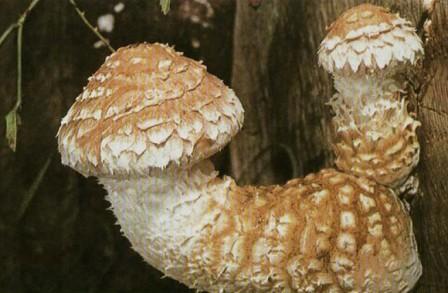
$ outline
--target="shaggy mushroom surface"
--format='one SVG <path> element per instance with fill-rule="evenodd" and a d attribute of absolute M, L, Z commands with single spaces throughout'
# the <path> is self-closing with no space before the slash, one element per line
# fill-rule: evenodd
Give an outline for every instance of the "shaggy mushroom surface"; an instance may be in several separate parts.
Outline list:
<path fill-rule="evenodd" d="M 283 186 L 239 186 L 229 177 L 220 177 L 207 158 L 221 149 L 242 126 L 243 110 L 236 95 L 217 78 L 207 72 L 205 66 L 161 44 L 140 44 L 122 48 L 110 56 L 93 76 L 62 121 L 58 136 L 62 162 L 86 176 L 96 176 L 107 191 L 109 200 L 123 233 L 130 241 L 133 247 L 147 262 L 167 275 L 195 289 L 212 292 L 408 292 L 422 273 L 409 214 L 393 191 L 371 180 L 329 169 L 290 181 Z"/>
<path fill-rule="evenodd" d="M 423 56 L 422 42 L 411 23 L 384 8 L 369 4 L 363 4 L 350 9 L 344 13 L 329 27 L 327 35 L 322 42 L 318 54 L 320 65 L 333 75 L 337 92 L 329 103 L 336 114 L 333 120 L 335 141 L 333 146 L 336 156 L 336 164 L 339 169 L 359 176 L 366 176 L 380 183 L 399 190 L 406 186 L 406 182 L 417 182 L 410 175 L 419 160 L 420 148 L 415 130 L 420 124 L 407 109 L 404 77 L 409 69 L 416 65 Z"/>

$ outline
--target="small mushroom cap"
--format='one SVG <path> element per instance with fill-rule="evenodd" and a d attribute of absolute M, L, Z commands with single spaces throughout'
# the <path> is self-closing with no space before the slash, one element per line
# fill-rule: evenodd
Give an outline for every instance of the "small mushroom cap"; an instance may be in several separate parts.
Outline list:
<path fill-rule="evenodd" d="M 415 32 L 415 29 L 410 22 L 402 18 L 397 14 L 392 14 L 385 8 L 369 4 L 363 4 L 350 9 L 344 13 L 333 23 L 329 26 L 327 35 L 321 44 L 318 52 L 319 64 L 325 68 L 329 73 L 342 73 L 351 74 L 359 72 L 384 70 L 387 66 L 392 67 L 397 64 L 402 64 L 409 63 L 414 64 L 423 54 L 422 42 Z"/>
<path fill-rule="evenodd" d="M 111 177 L 146 176 L 155 169 L 174 168 L 184 168 L 211 156 L 225 146 L 241 127 L 243 122 L 243 107 L 233 91 L 218 78 L 208 73 L 205 66 L 198 62 L 183 56 L 167 45 L 146 43 L 121 48 L 110 56 L 94 75 L 89 78 L 89 82 L 63 119 L 58 134 L 59 149 L 62 159 L 62 163 L 71 167 L 86 176 Z"/>

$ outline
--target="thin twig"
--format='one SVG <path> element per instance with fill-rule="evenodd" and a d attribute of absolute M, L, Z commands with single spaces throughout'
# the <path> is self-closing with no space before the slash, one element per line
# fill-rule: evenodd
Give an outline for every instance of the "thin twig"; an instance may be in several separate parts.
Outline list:
<path fill-rule="evenodd" d="M 0 38 L 0 47 L 7 38 L 9 35 L 14 29 L 18 27 L 18 23 L 17 22 L 12 24 L 4 31 L 4 32 Z"/>
<path fill-rule="evenodd" d="M 22 48 L 23 28 L 23 23 L 22 21 L 19 25 L 17 33 L 17 98 L 14 110 L 17 111 L 21 105 L 22 101 Z"/>
<path fill-rule="evenodd" d="M 108 47 L 108 48 L 112 53 L 116 50 L 112 47 L 107 39 L 99 33 L 98 29 L 91 24 L 86 18 L 85 16 L 85 12 L 81 11 L 76 2 L 74 1 L 76 0 L 69 0 L 70 2 L 73 6 L 77 13 L 85 24 L 101 41 L 104 45 Z"/>
<path fill-rule="evenodd" d="M 28 14 L 40 0 L 33 0 L 23 13 L 21 15 L 17 21 L 13 23 L 5 30 L 0 38 L 0 47 L 12 31 L 22 25 L 23 25 Z"/>
<path fill-rule="evenodd" d="M 17 140 L 17 127 L 20 120 L 18 115 L 18 111 L 21 106 L 22 102 L 22 50 L 23 28 L 26 19 L 28 15 L 40 0 L 33 0 L 26 9 L 21 15 L 16 22 L 10 25 L 3 33 L 0 38 L 0 47 L 11 33 L 14 29 L 18 28 L 17 39 L 17 97 L 16 102 L 12 110 L 5 116 L 6 124 L 6 138 L 11 149 L 14 151 L 16 150 Z"/>
<path fill-rule="evenodd" d="M 26 192 L 19 208 L 16 217 L 16 222 L 20 221 L 21 217 L 22 218 L 26 211 L 30 203 L 34 197 L 47 171 L 52 159 L 52 155 L 50 155 L 47 159 L 43 166 L 39 171 L 29 190 Z"/>

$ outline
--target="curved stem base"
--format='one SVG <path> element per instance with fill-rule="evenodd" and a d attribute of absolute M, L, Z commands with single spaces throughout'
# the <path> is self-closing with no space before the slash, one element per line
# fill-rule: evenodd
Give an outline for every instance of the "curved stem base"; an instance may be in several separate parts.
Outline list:
<path fill-rule="evenodd" d="M 108 198 L 124 234 L 130 241 L 134 249 L 149 263 L 169 276 L 193 288 L 213 292 L 350 292 L 407 292 L 413 287 L 422 272 L 409 215 L 403 205 L 392 191 L 372 181 L 344 174 L 331 169 L 312 174 L 302 179 L 295 179 L 282 186 L 254 187 L 238 187 L 231 178 L 220 179 L 210 166 L 205 163 L 186 170 L 144 178 L 121 181 L 110 179 L 99 179 L 109 193 Z"/>

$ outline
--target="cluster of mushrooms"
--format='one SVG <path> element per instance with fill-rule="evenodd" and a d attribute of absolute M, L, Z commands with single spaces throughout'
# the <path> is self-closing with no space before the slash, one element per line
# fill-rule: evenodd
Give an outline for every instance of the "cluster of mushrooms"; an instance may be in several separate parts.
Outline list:
<path fill-rule="evenodd" d="M 123 232 L 137 252 L 151 265 L 170 277 L 200 291 L 225 292 L 409 292 L 422 273 L 409 213 L 397 194 L 406 183 L 419 158 L 419 146 L 415 131 L 419 124 L 407 111 L 401 75 L 423 55 L 422 44 L 410 23 L 380 7 L 365 4 L 350 9 L 332 24 L 318 51 L 319 63 L 334 76 L 336 93 L 330 102 L 335 114 L 333 121 L 337 170 L 326 169 L 299 179 L 294 179 L 281 186 L 238 186 L 231 177 L 220 177 L 208 158 L 223 148 L 243 125 L 243 108 L 233 91 L 220 80 L 207 72 L 205 65 L 183 56 L 169 46 L 158 44 L 141 44 L 125 47 L 112 54 L 92 77 L 64 118 L 58 133 L 59 148 L 63 164 L 70 166 L 85 176 L 96 176 L 107 191 L 109 200 Z"/>

